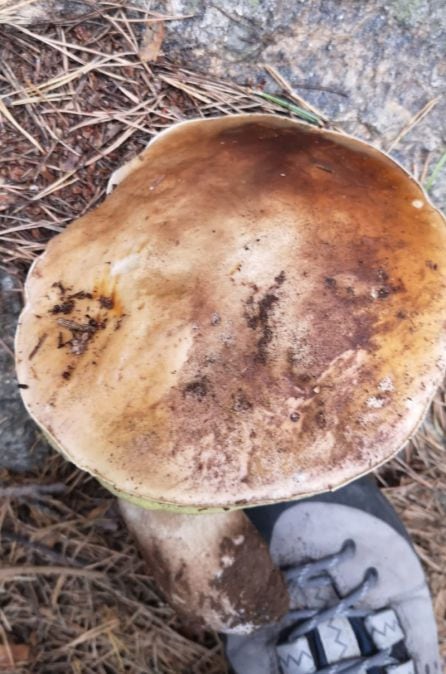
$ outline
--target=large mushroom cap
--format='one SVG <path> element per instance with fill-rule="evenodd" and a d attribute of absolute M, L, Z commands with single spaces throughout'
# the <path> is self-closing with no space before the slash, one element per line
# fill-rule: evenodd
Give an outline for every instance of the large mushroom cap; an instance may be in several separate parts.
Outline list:
<path fill-rule="evenodd" d="M 17 335 L 17 368 L 23 396 L 30 413 L 65 455 L 122 496 L 150 507 L 157 505 L 191 509 L 243 506 L 292 498 L 340 486 L 390 458 L 417 428 L 442 374 L 445 351 L 446 226 L 440 214 L 430 205 L 420 187 L 390 158 L 358 140 L 268 115 L 244 115 L 183 123 L 161 134 L 121 175 L 122 182 L 100 207 L 78 220 L 56 237 L 33 267 L 26 282 L 27 300 Z"/>

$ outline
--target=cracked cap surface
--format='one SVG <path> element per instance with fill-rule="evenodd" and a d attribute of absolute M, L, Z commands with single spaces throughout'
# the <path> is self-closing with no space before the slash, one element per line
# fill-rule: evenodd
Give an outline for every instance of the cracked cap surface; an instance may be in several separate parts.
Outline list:
<path fill-rule="evenodd" d="M 67 458 L 98 477 L 108 487 L 143 504 L 193 509 L 242 506 L 288 499 L 341 486 L 390 458 L 418 426 L 444 370 L 446 292 L 446 224 L 414 180 L 384 154 L 355 139 L 268 115 L 245 115 L 182 123 L 161 134 L 121 177 L 122 181 L 104 203 L 56 236 L 31 270 L 26 284 L 27 302 L 20 320 L 16 343 L 18 377 L 27 409 Z"/>

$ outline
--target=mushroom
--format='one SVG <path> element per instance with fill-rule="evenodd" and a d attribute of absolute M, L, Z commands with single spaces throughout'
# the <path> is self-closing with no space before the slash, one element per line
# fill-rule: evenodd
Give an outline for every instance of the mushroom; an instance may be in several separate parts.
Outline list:
<path fill-rule="evenodd" d="M 282 580 L 258 534 L 240 508 L 293 499 L 342 486 L 390 459 L 416 430 L 441 379 L 445 365 L 446 257 L 446 223 L 416 182 L 392 159 L 362 141 L 281 117 L 251 114 L 182 122 L 159 134 L 143 153 L 111 177 L 114 190 L 103 203 L 52 240 L 30 271 L 16 339 L 17 371 L 26 408 L 58 450 L 120 497 L 123 514 L 145 553 L 158 569 L 158 580 L 175 607 L 221 630 L 246 631 L 285 612 L 288 600 Z M 261 567 L 254 579 L 247 549 L 256 545 Z M 241 581 L 251 599 L 242 605 L 237 600 Z M 272 609 L 265 618 L 266 598 Z"/>

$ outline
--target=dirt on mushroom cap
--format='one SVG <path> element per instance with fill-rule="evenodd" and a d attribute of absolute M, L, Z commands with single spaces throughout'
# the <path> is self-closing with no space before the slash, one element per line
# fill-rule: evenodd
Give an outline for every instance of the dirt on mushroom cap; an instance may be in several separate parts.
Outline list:
<path fill-rule="evenodd" d="M 192 508 L 231 507 L 287 499 L 340 486 L 391 457 L 417 427 L 443 373 L 445 349 L 445 314 L 446 230 L 442 216 L 431 206 L 417 184 L 389 158 L 359 141 L 267 115 L 248 115 L 179 124 L 150 145 L 130 174 L 98 209 L 77 221 L 53 241 L 31 271 L 27 284 L 28 301 L 21 318 L 17 339 L 17 365 L 20 382 L 30 386 L 21 392 L 32 415 L 65 454 L 113 489 L 142 503 Z M 61 303 L 59 283 L 70 292 Z"/>

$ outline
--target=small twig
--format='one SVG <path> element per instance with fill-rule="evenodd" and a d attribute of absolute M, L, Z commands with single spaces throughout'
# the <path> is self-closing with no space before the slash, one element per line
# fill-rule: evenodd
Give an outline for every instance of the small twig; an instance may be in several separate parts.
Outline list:
<path fill-rule="evenodd" d="M 105 623 L 86 631 L 82 634 L 58 649 L 61 652 L 63 652 L 76 647 L 76 646 L 96 638 L 105 632 L 110 631 L 118 627 L 119 625 L 119 620 L 115 618 Z"/>
<path fill-rule="evenodd" d="M 139 23 L 153 24 L 163 22 L 179 21 L 194 17 L 194 14 L 189 14 L 185 15 L 171 15 L 152 17 L 147 17 L 140 19 L 136 19 L 126 18 L 125 23 L 131 24 L 132 23 Z M 125 22 L 122 18 L 116 17 L 112 18 L 117 22 Z M 110 18 L 107 14 L 104 18 Z"/>
<path fill-rule="evenodd" d="M 432 491 L 434 486 L 426 480 L 408 465 L 400 456 L 395 456 L 395 460 L 410 477 L 424 487 Z"/>
<path fill-rule="evenodd" d="M 30 353 L 28 357 L 28 360 L 32 360 L 33 358 L 41 347 L 48 335 L 46 332 L 39 337 L 37 342 L 36 344 Z"/>
<path fill-rule="evenodd" d="M 269 94 L 265 92 L 261 92 L 253 91 L 254 94 L 279 106 L 293 113 L 301 119 L 315 125 L 319 126 L 321 125 L 321 121 L 318 117 L 289 101 L 280 97 Z"/>
<path fill-rule="evenodd" d="M 235 16 L 223 8 L 213 3 L 209 5 L 218 11 L 231 21 L 240 25 L 245 26 L 254 33 L 256 33 L 256 37 L 261 29 L 261 28 L 254 20 L 240 15 Z"/>
<path fill-rule="evenodd" d="M 6 633 L 2 625 L 0 623 L 0 630 L 2 637 L 2 644 L 6 653 L 7 657 L 9 661 L 9 665 L 15 666 L 15 661 L 9 641 Z"/>
<path fill-rule="evenodd" d="M 3 339 L 3 338 L 0 337 L 0 344 L 4 349 L 12 358 L 14 361 L 14 354 L 12 350 Z"/>
<path fill-rule="evenodd" d="M 297 94 L 287 80 L 272 66 L 265 64 L 264 69 L 289 96 L 292 99 L 315 115 L 319 120 L 328 125 L 330 123 L 327 117 L 319 110 Z M 336 129 L 335 125 L 331 125 L 332 128 Z"/>
<path fill-rule="evenodd" d="M 417 113 L 412 117 L 409 121 L 400 131 L 395 138 L 389 145 L 386 150 L 387 152 L 391 152 L 406 135 L 430 113 L 440 100 L 440 95 L 431 100 Z"/>
<path fill-rule="evenodd" d="M 0 112 L 5 118 L 8 121 L 33 145 L 37 148 L 38 151 L 44 154 L 44 150 L 35 138 L 30 134 L 17 122 L 1 99 L 0 102 Z"/>
<path fill-rule="evenodd" d="M 71 20 L 68 16 L 66 19 L 56 20 L 52 19 L 51 22 L 54 25 L 64 25 L 75 25 L 89 20 L 104 13 L 107 10 L 100 8 L 97 9 L 84 14 L 81 14 L 77 17 L 73 17 Z M 44 21 L 40 22 L 36 22 L 34 25 L 39 26 L 46 25 L 49 21 Z"/>
<path fill-rule="evenodd" d="M 36 497 L 48 494 L 59 494 L 65 492 L 65 485 L 60 483 L 56 483 L 52 484 L 42 485 L 36 484 L 16 485 L 5 487 L 0 486 L 0 498 L 11 498 Z"/>
<path fill-rule="evenodd" d="M 432 172 L 427 180 L 424 185 L 425 189 L 428 191 L 433 187 L 442 169 L 446 164 L 446 150 L 440 158 L 433 168 Z"/>
<path fill-rule="evenodd" d="M 179 89 L 183 91 L 192 97 L 197 99 L 206 104 L 210 104 L 211 102 L 209 98 L 207 98 L 196 90 L 183 83 L 171 76 L 160 74 L 159 79 L 165 82 L 171 86 Z"/>
<path fill-rule="evenodd" d="M 74 576 L 90 578 L 104 578 L 104 573 L 102 572 L 62 566 L 34 565 L 29 566 L 6 567 L 0 568 L 0 582 L 11 580 L 23 579 L 25 577 L 44 575 L 59 575 Z"/>
<path fill-rule="evenodd" d="M 73 332 L 92 333 L 96 332 L 97 328 L 92 325 L 88 324 L 81 324 L 71 320 L 65 319 L 58 319 L 57 324 Z"/>
<path fill-rule="evenodd" d="M 418 172 L 414 172 L 414 174 L 417 178 L 418 182 L 422 185 L 425 183 L 429 169 L 432 157 L 432 152 L 428 151 L 420 174 L 418 176 Z"/>
<path fill-rule="evenodd" d="M 32 201 L 38 201 L 44 197 L 63 187 L 65 187 L 71 183 L 66 182 L 76 173 L 76 169 L 68 172 L 57 180 L 49 185 L 36 195 L 32 199 Z M 76 178 L 70 182 L 74 182 L 77 180 Z"/>
<path fill-rule="evenodd" d="M 431 559 L 421 546 L 414 543 L 415 550 L 419 556 L 425 563 L 425 564 L 438 573 L 444 575 L 445 571 Z"/>
<path fill-rule="evenodd" d="M 54 562 L 60 565 L 65 565 L 69 563 L 76 567 L 83 567 L 82 563 L 76 560 L 70 560 L 65 556 L 53 550 L 49 547 L 43 544 L 30 540 L 19 534 L 2 530 L 0 534 L 1 538 L 10 542 L 15 543 L 21 546 L 34 551 L 49 558 Z"/>
<path fill-rule="evenodd" d="M 106 148 L 95 155 L 86 162 L 84 166 L 89 166 L 97 161 L 102 158 L 106 156 L 115 150 L 133 134 L 139 129 L 141 131 L 139 124 L 144 120 L 145 114 L 139 117 L 136 125 L 128 124 L 128 128 L 114 141 Z M 149 135 L 150 135 L 150 131 L 146 131 Z"/>
<path fill-rule="evenodd" d="M 345 91 L 321 85 L 311 85 L 306 83 L 300 82 L 296 82 L 294 86 L 299 89 L 301 88 L 306 90 L 315 91 L 320 91 L 330 93 L 348 99 L 349 95 Z"/>

